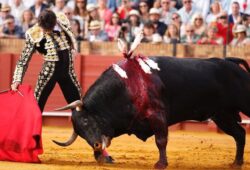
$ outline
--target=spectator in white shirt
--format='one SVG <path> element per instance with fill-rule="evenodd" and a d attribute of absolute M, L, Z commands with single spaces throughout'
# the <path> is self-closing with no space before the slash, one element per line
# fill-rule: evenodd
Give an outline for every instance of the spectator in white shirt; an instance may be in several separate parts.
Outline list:
<path fill-rule="evenodd" d="M 169 25 L 171 22 L 172 13 L 176 11 L 178 11 L 174 8 L 173 8 L 170 6 L 171 0 L 161 0 L 161 16 L 160 21 L 166 23 L 164 24 Z"/>
<path fill-rule="evenodd" d="M 15 18 L 16 23 L 19 25 L 20 25 L 21 21 L 21 17 L 23 12 L 26 8 L 24 5 L 22 0 L 11 0 L 10 2 L 12 3 L 9 3 L 11 7 L 11 13 Z"/>
<path fill-rule="evenodd" d="M 192 0 L 183 0 L 183 7 L 177 12 L 180 14 L 182 21 L 184 24 L 191 23 L 191 19 L 195 13 L 200 12 L 200 11 L 196 9 L 194 5 L 192 4 Z"/>
<path fill-rule="evenodd" d="M 233 37 L 235 37 L 230 44 L 230 45 L 239 47 L 240 46 L 248 45 L 250 44 L 250 40 L 248 37 L 247 39 L 246 29 L 245 25 L 236 25 L 233 31 L 233 32 L 235 36 Z"/>
<path fill-rule="evenodd" d="M 216 1 L 220 3 L 223 11 L 229 11 L 230 9 L 231 4 L 233 0 L 212 0 L 212 3 L 216 2 Z"/>
<path fill-rule="evenodd" d="M 205 19 L 208 14 L 210 9 L 209 8 L 210 4 L 210 0 L 193 0 L 193 4 L 198 11 L 203 15 L 203 19 L 204 17 Z"/>
<path fill-rule="evenodd" d="M 219 14 L 223 11 L 220 3 L 218 2 L 220 1 L 217 1 L 213 2 L 210 6 L 210 12 L 206 18 L 206 23 L 208 24 L 212 22 L 216 22 L 217 19 Z"/>

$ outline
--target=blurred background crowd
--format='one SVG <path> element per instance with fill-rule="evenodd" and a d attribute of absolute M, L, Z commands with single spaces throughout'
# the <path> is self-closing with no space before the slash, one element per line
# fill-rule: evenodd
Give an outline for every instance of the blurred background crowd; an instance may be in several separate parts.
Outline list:
<path fill-rule="evenodd" d="M 173 43 L 196 44 L 207 44 L 218 45 L 229 44 L 233 46 L 241 46 L 250 44 L 250 0 L 0 0 L 1 5 L 0 12 L 0 38 L 25 38 L 25 32 L 37 22 L 37 18 L 44 9 L 49 8 L 55 12 L 63 12 L 68 18 L 71 23 L 72 29 L 78 41 L 102 42 L 107 41 L 116 41 L 118 37 L 128 42 L 132 42 L 136 33 L 142 30 L 144 34 L 142 42 L 149 43 Z"/>

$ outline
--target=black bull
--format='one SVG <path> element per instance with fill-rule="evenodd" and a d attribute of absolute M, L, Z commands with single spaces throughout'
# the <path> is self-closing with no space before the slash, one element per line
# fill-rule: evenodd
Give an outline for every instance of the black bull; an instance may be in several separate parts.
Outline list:
<path fill-rule="evenodd" d="M 248 64 L 243 60 L 235 58 L 221 59 L 214 58 L 208 59 L 181 59 L 166 57 L 155 57 L 151 58 L 158 64 L 160 71 L 153 70 L 151 74 L 147 74 L 141 70 L 134 59 L 129 59 L 118 63 L 127 73 L 128 79 L 121 78 L 119 74 L 111 67 L 106 70 L 90 88 L 86 93 L 81 102 L 75 102 L 61 109 L 76 108 L 73 112 L 72 117 L 74 132 L 70 140 L 65 143 L 55 143 L 66 146 L 72 143 L 78 134 L 83 138 L 94 148 L 95 152 L 99 152 L 108 147 L 112 138 L 125 134 L 134 134 L 139 138 L 144 141 L 150 136 L 155 135 L 156 144 L 159 150 L 159 159 L 155 166 L 157 168 L 165 168 L 167 165 L 166 148 L 168 135 L 168 126 L 187 120 L 194 120 L 203 121 L 208 119 L 212 119 L 220 129 L 235 139 L 237 148 L 235 159 L 233 165 L 242 165 L 244 152 L 245 140 L 245 130 L 239 124 L 240 120 L 239 111 L 250 117 L 250 80 Z M 240 67 L 241 63 L 245 68 Z"/>

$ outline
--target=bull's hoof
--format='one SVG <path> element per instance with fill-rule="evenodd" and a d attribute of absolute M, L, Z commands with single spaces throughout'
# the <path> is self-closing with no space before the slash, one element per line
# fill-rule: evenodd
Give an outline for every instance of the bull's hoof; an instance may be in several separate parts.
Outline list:
<path fill-rule="evenodd" d="M 106 163 L 113 164 L 114 163 L 114 159 L 110 156 L 107 156 L 103 159 L 105 159 L 104 162 Z"/>
<path fill-rule="evenodd" d="M 98 164 L 101 164 L 105 163 L 112 164 L 114 163 L 114 159 L 110 156 L 105 156 L 101 155 L 97 157 L 96 160 Z"/>
<path fill-rule="evenodd" d="M 231 167 L 236 168 L 241 167 L 242 166 L 244 162 L 243 159 L 241 160 L 235 160 L 231 165 Z"/>
<path fill-rule="evenodd" d="M 167 165 L 168 165 L 167 162 L 162 162 L 158 161 L 154 166 L 155 169 L 166 169 Z"/>

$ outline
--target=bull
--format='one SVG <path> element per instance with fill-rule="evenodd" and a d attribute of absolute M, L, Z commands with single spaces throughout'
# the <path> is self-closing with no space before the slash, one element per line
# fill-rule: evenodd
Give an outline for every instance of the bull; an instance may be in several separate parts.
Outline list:
<path fill-rule="evenodd" d="M 153 71 L 152 74 L 147 74 L 141 70 L 136 62 L 132 59 L 122 61 L 117 64 L 126 70 L 128 78 L 124 79 L 111 67 L 107 69 L 89 89 L 81 101 L 77 101 L 66 106 L 60 109 L 75 109 L 72 113 L 72 120 L 74 132 L 70 140 L 65 143 L 56 143 L 65 146 L 72 144 L 78 134 L 83 138 L 94 148 L 95 152 L 100 152 L 110 145 L 112 138 L 117 137 L 123 134 L 134 134 L 143 141 L 155 134 L 156 144 L 159 150 L 159 159 L 154 168 L 165 168 L 167 165 L 166 148 L 168 135 L 168 126 L 187 120 L 192 120 L 203 121 L 210 118 L 215 122 L 217 126 L 227 134 L 233 137 L 236 142 L 236 156 L 233 164 L 238 165 L 243 165 L 243 158 L 245 142 L 245 130 L 239 125 L 240 120 L 239 111 L 250 117 L 250 77 L 248 72 L 244 70 L 235 63 L 241 63 L 247 65 L 245 61 L 240 59 L 219 59 L 215 58 L 207 59 L 182 59 L 167 57 L 155 57 L 151 59 L 158 64 L 160 71 Z"/>
<path fill-rule="evenodd" d="M 107 69 L 88 90 L 81 101 L 76 101 L 57 110 L 73 109 L 72 114 L 73 133 L 70 139 L 66 143 L 53 141 L 62 146 L 67 146 L 73 143 L 78 135 L 85 139 L 94 150 L 95 155 L 102 158 L 102 153 L 111 143 L 112 139 L 124 134 L 133 135 L 144 141 L 153 135 L 155 136 L 155 141 L 159 151 L 159 160 L 155 163 L 154 167 L 158 169 L 166 168 L 167 164 L 166 148 L 168 139 L 168 127 L 177 123 L 187 120 L 203 121 L 209 119 L 213 120 L 219 128 L 227 134 L 233 137 L 236 143 L 236 153 L 233 165 L 239 166 L 243 164 L 246 131 L 240 124 L 241 119 L 239 111 L 250 117 L 250 82 L 249 67 L 246 61 L 242 59 L 233 58 L 221 59 L 217 58 L 203 59 L 185 58 L 161 57 L 153 57 L 149 59 L 141 56 L 132 56 L 132 52 L 124 53 L 126 59 L 121 61 Z M 239 66 L 242 65 L 245 69 Z"/>

